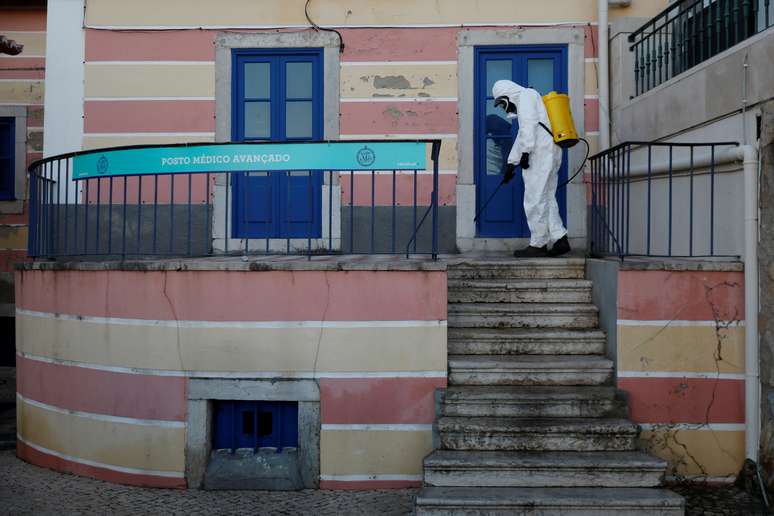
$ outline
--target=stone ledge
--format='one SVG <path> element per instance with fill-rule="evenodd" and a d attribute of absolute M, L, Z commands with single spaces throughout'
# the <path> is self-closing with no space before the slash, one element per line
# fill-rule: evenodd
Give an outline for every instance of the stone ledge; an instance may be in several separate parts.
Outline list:
<path fill-rule="evenodd" d="M 633 257 L 631 258 L 625 258 L 623 262 L 616 258 L 589 258 L 588 263 L 609 261 L 618 263 L 620 270 L 624 271 L 641 270 L 646 271 L 650 270 L 677 271 L 697 271 L 720 272 L 741 272 L 745 269 L 743 262 L 735 258 L 659 258 Z"/>
<path fill-rule="evenodd" d="M 246 260 L 238 257 L 217 257 L 182 259 L 157 259 L 120 261 L 116 260 L 96 261 L 44 261 L 20 263 L 16 264 L 16 270 L 64 271 L 68 270 L 85 271 L 142 271 L 146 272 L 161 271 L 249 271 L 253 272 L 270 271 L 445 271 L 448 265 L 442 260 L 434 261 L 430 258 L 408 258 L 392 256 L 329 256 L 321 257 L 313 256 L 310 261 L 304 256 L 294 256 L 250 257 Z"/>

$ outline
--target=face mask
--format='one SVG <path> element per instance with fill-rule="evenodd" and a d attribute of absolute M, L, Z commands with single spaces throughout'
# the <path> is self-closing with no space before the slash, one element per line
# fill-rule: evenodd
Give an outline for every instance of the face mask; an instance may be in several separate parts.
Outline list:
<path fill-rule="evenodd" d="M 517 114 L 516 105 L 506 96 L 500 96 L 495 100 L 494 107 L 500 107 L 506 111 L 506 115 L 508 119 L 512 119 L 517 118 Z"/>

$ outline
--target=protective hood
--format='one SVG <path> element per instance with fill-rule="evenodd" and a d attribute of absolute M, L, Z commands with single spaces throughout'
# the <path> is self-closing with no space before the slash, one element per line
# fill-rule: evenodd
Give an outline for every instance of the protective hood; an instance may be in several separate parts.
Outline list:
<path fill-rule="evenodd" d="M 492 95 L 495 99 L 502 96 L 508 96 L 512 103 L 518 106 L 521 93 L 527 89 L 509 80 L 497 80 L 493 86 Z"/>

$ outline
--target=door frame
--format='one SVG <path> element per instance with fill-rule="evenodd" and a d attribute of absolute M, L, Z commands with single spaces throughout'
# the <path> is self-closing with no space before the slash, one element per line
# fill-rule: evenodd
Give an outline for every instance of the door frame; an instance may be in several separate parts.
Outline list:
<path fill-rule="evenodd" d="M 473 151 L 474 155 L 474 182 L 476 186 L 476 213 L 487 199 L 481 199 L 482 194 L 485 198 L 483 185 L 479 184 L 482 174 L 481 166 L 487 157 L 481 153 L 486 151 L 478 144 L 477 137 L 482 129 L 481 122 L 481 115 L 480 94 L 489 92 L 482 91 L 487 81 L 485 72 L 480 67 L 482 55 L 493 55 L 499 53 L 510 55 L 520 52 L 538 54 L 542 52 L 560 55 L 560 62 L 565 66 L 564 70 L 559 69 L 555 75 L 554 80 L 558 79 L 560 86 L 556 91 L 563 93 L 567 87 L 567 63 L 568 59 L 567 45 L 562 44 L 536 45 L 531 44 L 510 46 L 505 45 L 487 46 L 474 46 L 474 54 L 475 58 L 474 73 L 474 141 Z M 563 220 L 566 221 L 567 205 L 565 191 L 560 191 L 558 195 L 559 210 Z M 502 238 L 495 235 L 481 236 L 482 218 L 476 222 L 476 236 L 482 238 Z M 529 230 L 526 226 L 526 221 L 523 229 L 529 237 Z M 560 174 L 559 181 L 566 179 L 565 175 Z"/>
<path fill-rule="evenodd" d="M 271 50 L 322 48 L 323 120 L 323 139 L 338 140 L 340 133 L 339 115 L 340 109 L 340 57 L 338 35 L 325 32 L 279 33 L 251 33 L 221 32 L 215 36 L 215 142 L 222 143 L 232 141 L 232 50 L 242 49 Z M 288 243 L 291 251 L 307 252 L 307 238 L 234 238 L 226 234 L 226 228 L 231 232 L 233 221 L 225 209 L 227 192 L 231 187 L 229 174 L 216 174 L 213 191 L 212 236 L 213 251 L 222 252 L 228 247 L 229 251 L 237 251 L 245 249 L 267 249 L 271 252 L 286 252 Z M 337 251 L 341 246 L 341 216 L 340 212 L 341 196 L 338 174 L 325 173 L 321 190 L 321 237 L 311 239 L 312 248 L 328 248 L 329 218 L 332 236 L 332 248 Z M 332 212 L 329 217 L 328 206 L 329 190 L 331 190 Z"/>
<path fill-rule="evenodd" d="M 312 98 L 320 101 L 313 101 L 313 117 L 312 140 L 293 138 L 282 140 L 266 140 L 280 143 L 285 142 L 318 141 L 323 139 L 323 114 L 324 88 L 322 75 L 323 57 L 322 48 L 269 49 L 232 49 L 232 72 L 239 64 L 241 60 L 253 58 L 283 62 L 283 58 L 304 56 L 313 59 L 313 74 L 317 71 L 321 76 L 313 81 L 313 89 Z M 232 238 L 271 239 L 285 239 L 294 237 L 276 235 L 268 237 L 264 236 L 247 237 L 239 233 L 250 233 L 249 224 L 239 220 L 243 216 L 241 202 L 250 191 L 241 174 L 232 174 L 231 200 L 232 222 L 229 227 Z M 269 177 L 272 184 L 272 232 L 281 233 L 288 229 L 283 227 L 288 221 L 287 205 L 281 202 L 282 198 L 288 198 L 287 190 L 290 185 L 291 178 L 283 178 L 279 173 L 270 173 Z M 270 112 L 272 116 L 270 134 L 284 134 L 286 124 L 285 111 L 288 105 L 282 100 L 286 97 L 284 91 L 287 78 L 281 73 L 275 88 L 273 79 L 270 80 Z M 309 224 L 313 239 L 321 238 L 322 221 L 320 188 L 325 171 L 315 171 L 314 177 L 309 178 L 309 184 L 318 197 L 313 200 L 309 194 L 307 200 L 312 200 L 313 222 Z M 252 139 L 237 139 L 242 131 L 243 115 L 240 102 L 244 99 L 244 90 L 241 84 L 232 83 L 232 141 L 248 142 Z M 278 117 L 274 118 L 274 100 L 278 102 Z M 271 99 L 272 95 L 278 95 L 278 99 Z"/>
<path fill-rule="evenodd" d="M 574 121 L 579 133 L 585 136 L 585 76 L 586 66 L 584 54 L 585 44 L 585 29 L 581 27 L 503 29 L 469 29 L 460 31 L 458 35 L 458 78 L 459 96 L 458 100 L 459 126 L 458 140 L 459 158 L 457 181 L 457 247 L 462 252 L 477 250 L 510 250 L 527 244 L 529 238 L 478 238 L 474 221 L 476 206 L 476 188 L 474 175 L 475 74 L 475 47 L 514 47 L 524 45 L 567 45 L 567 84 Z M 586 248 L 586 196 L 585 185 L 577 177 L 567 188 L 567 228 L 572 245 L 577 248 Z M 570 175 L 579 167 L 585 153 L 583 144 L 568 150 L 568 171 Z"/>

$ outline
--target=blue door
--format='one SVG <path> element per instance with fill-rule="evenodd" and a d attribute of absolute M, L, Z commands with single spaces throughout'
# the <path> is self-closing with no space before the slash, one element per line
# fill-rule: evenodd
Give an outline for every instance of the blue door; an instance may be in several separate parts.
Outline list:
<path fill-rule="evenodd" d="M 323 135 L 323 120 L 322 53 L 320 49 L 298 50 L 270 50 L 234 50 L 232 66 L 232 141 L 308 141 L 321 140 Z M 292 238 L 319 237 L 321 232 L 321 195 L 322 171 L 290 171 L 286 172 L 253 172 L 233 175 L 232 238 Z"/>
<path fill-rule="evenodd" d="M 555 45 L 537 45 L 512 47 L 478 47 L 475 53 L 475 84 L 474 171 L 477 198 L 476 213 L 490 197 L 500 183 L 509 152 L 518 131 L 518 122 L 506 119 L 503 109 L 493 107 L 492 86 L 498 80 L 505 79 L 534 88 L 544 95 L 551 91 L 567 93 L 567 46 Z M 479 218 L 477 224 L 477 235 L 484 237 L 529 237 L 530 233 L 523 208 L 524 183 L 518 170 L 517 175 L 509 184 L 502 187 Z M 562 220 L 566 221 L 566 193 L 564 187 L 556 192 Z M 567 177 L 566 152 L 559 173 L 560 184 Z"/>

